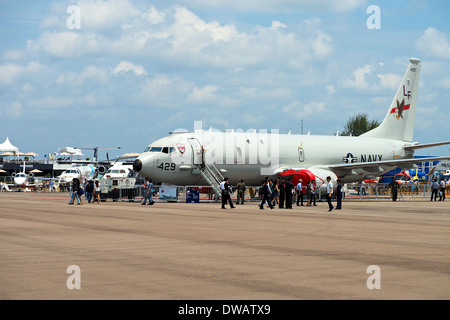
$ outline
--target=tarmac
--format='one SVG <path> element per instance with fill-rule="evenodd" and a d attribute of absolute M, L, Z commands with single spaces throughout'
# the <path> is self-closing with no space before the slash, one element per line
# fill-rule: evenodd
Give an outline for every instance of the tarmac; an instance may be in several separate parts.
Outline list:
<path fill-rule="evenodd" d="M 195 204 L 159 202 L 152 206 L 144 206 L 136 202 L 103 202 L 99 204 L 67 205 L 68 193 L 40 193 L 10 192 L 0 194 L 0 300 L 7 300 L 70 300 L 125 299 L 142 300 L 356 300 L 427 299 L 446 300 L 450 298 L 450 201 L 440 202 L 421 201 L 343 202 L 343 210 L 328 212 L 327 203 L 319 203 L 317 207 L 298 207 L 294 204 L 293 209 L 260 210 L 255 202 L 221 210 L 221 203 L 201 203 Z"/>

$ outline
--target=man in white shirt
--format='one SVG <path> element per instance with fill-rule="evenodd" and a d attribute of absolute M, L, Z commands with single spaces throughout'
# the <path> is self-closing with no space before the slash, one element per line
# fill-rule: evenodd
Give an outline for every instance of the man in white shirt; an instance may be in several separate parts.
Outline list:
<path fill-rule="evenodd" d="M 333 192 L 333 186 L 331 181 L 331 177 L 329 176 L 326 178 L 327 182 L 327 192 L 326 196 L 327 202 L 329 206 L 329 211 L 332 211 L 334 208 L 331 202 L 331 196 Z"/>
<path fill-rule="evenodd" d="M 303 196 L 302 183 L 302 179 L 299 179 L 299 181 L 296 187 L 297 195 L 297 205 L 298 207 L 300 202 L 301 202 L 301 206 L 303 206 Z"/>

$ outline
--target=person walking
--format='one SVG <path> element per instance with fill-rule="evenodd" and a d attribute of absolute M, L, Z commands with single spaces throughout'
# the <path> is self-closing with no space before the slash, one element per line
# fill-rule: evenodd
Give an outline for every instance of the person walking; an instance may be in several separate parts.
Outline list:
<path fill-rule="evenodd" d="M 396 180 L 395 177 L 392 177 L 391 183 L 390 183 L 392 198 L 393 201 L 396 201 L 397 199 L 399 184 Z"/>
<path fill-rule="evenodd" d="M 334 208 L 334 207 L 331 202 L 331 198 L 333 191 L 333 185 L 331 181 L 331 177 L 329 175 L 326 179 L 327 183 L 327 189 L 326 198 L 329 208 L 328 212 L 329 211 L 330 213 Z"/>
<path fill-rule="evenodd" d="M 93 196 L 94 189 L 93 182 L 92 180 L 89 180 L 86 185 L 85 188 L 86 198 L 88 201 L 88 203 L 91 203 Z"/>
<path fill-rule="evenodd" d="M 445 201 L 446 185 L 445 180 L 444 182 L 444 177 L 441 177 L 441 179 L 439 183 L 439 190 L 440 188 L 439 195 L 439 201 Z"/>
<path fill-rule="evenodd" d="M 362 181 L 360 186 L 361 194 L 362 195 L 368 196 L 367 195 L 366 190 L 366 186 L 364 181 Z"/>
<path fill-rule="evenodd" d="M 232 202 L 230 192 L 231 194 L 231 186 L 229 182 L 229 178 L 225 177 L 223 181 L 221 182 L 220 186 L 222 193 L 222 197 L 221 195 L 222 201 L 222 209 L 226 209 L 225 204 L 226 206 L 227 200 L 229 203 L 231 208 L 235 208 L 235 207 Z"/>
<path fill-rule="evenodd" d="M 154 191 L 154 186 L 152 180 L 153 179 L 148 179 L 149 184 L 148 185 L 148 189 L 149 189 L 148 193 L 149 205 L 154 205 L 153 194 L 155 190 Z"/>
<path fill-rule="evenodd" d="M 83 202 L 81 198 L 79 193 L 81 189 L 80 186 L 80 180 L 77 178 L 73 178 L 72 183 L 72 194 L 71 199 L 68 204 L 73 205 L 74 203 L 75 197 L 77 200 L 77 205 L 83 204 Z"/>
<path fill-rule="evenodd" d="M 302 184 L 303 180 L 301 179 L 299 179 L 299 181 L 296 187 L 297 197 L 297 206 L 299 206 L 299 202 L 301 202 L 301 206 L 304 206 L 303 201 L 303 189 Z"/>
<path fill-rule="evenodd" d="M 308 190 L 310 198 L 310 203 L 309 205 L 317 206 L 316 204 L 315 187 L 315 180 L 311 180 L 309 187 L 309 190 Z"/>
<path fill-rule="evenodd" d="M 286 203 L 286 209 L 292 209 L 293 197 L 293 192 L 294 186 L 291 181 L 291 178 L 288 178 L 288 180 L 285 184 Z"/>
<path fill-rule="evenodd" d="M 273 206 L 275 207 L 276 204 L 279 204 L 279 179 L 278 177 L 274 183 L 273 182 L 272 194 L 271 201 Z"/>
<path fill-rule="evenodd" d="M 284 208 L 285 196 L 286 196 L 285 189 L 285 179 L 283 178 L 281 178 L 281 181 L 278 186 L 279 196 L 279 209 Z"/>
<path fill-rule="evenodd" d="M 242 179 L 239 179 L 237 186 L 236 184 L 237 192 L 237 200 L 236 204 L 244 204 L 245 196 L 246 185 Z"/>
<path fill-rule="evenodd" d="M 431 185 L 431 197 L 430 201 L 433 201 L 433 195 L 434 197 L 434 201 L 436 201 L 438 193 L 439 187 L 438 182 L 437 184 L 437 179 L 435 179 L 437 178 L 433 179 L 433 181 Z"/>
<path fill-rule="evenodd" d="M 148 199 L 148 201 L 150 205 L 149 192 L 150 188 L 149 187 L 149 180 L 146 176 L 144 184 L 144 188 L 143 193 L 144 191 L 143 197 L 144 195 L 143 202 L 142 201 L 141 205 L 146 205 Z"/>
<path fill-rule="evenodd" d="M 262 193 L 263 191 L 263 197 L 260 204 L 260 210 L 264 210 L 264 204 L 266 204 L 271 208 L 269 209 L 273 209 L 273 207 L 271 203 L 270 202 L 270 191 L 269 182 L 270 181 L 266 180 L 263 186 Z"/>
<path fill-rule="evenodd" d="M 95 186 L 94 190 L 93 203 L 94 203 L 96 199 L 98 203 L 99 205 L 101 200 L 101 198 L 100 200 L 101 190 L 99 180 L 95 180 Z"/>
<path fill-rule="evenodd" d="M 343 195 L 342 188 L 342 183 L 340 179 L 337 180 L 336 197 L 337 201 L 336 210 L 341 210 L 342 208 L 342 199 Z"/>

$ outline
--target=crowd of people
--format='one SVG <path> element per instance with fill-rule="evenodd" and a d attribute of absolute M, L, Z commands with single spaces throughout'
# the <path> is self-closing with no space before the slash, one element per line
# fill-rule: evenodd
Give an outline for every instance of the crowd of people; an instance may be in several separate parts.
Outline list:
<path fill-rule="evenodd" d="M 83 186 L 78 178 L 73 178 L 71 185 L 72 189 L 72 193 L 70 201 L 67 203 L 72 206 L 77 199 L 77 205 L 83 205 L 82 195 L 85 194 L 85 197 L 88 203 L 95 203 L 96 200 L 100 205 L 100 185 L 98 180 L 93 181 L 93 180 L 86 181 Z"/>
<path fill-rule="evenodd" d="M 295 187 L 290 177 L 286 179 L 283 177 L 272 180 L 266 177 L 258 191 L 261 199 L 259 205 L 261 211 L 266 207 L 272 209 L 277 207 L 281 209 L 291 209 L 294 202 L 298 206 L 317 206 L 316 199 L 316 180 L 310 180 L 304 186 L 301 178 Z M 333 193 L 333 185 L 331 182 L 331 177 L 327 177 L 327 202 L 329 206 L 329 211 L 342 209 L 342 203 L 343 193 L 341 180 L 337 180 L 336 196 L 337 202 L 336 209 L 331 203 L 331 198 Z M 233 189 L 228 178 L 224 178 L 220 186 L 222 193 L 222 209 L 226 209 L 227 202 L 232 209 L 235 208 L 231 196 Z M 246 186 L 243 180 L 241 178 L 236 186 L 237 196 L 236 205 L 244 205 L 244 195 Z"/>

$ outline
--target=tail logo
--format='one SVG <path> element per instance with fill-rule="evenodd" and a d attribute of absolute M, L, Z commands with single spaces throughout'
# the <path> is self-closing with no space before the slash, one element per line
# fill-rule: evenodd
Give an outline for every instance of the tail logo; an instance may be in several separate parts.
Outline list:
<path fill-rule="evenodd" d="M 410 104 L 406 105 L 405 106 L 405 101 L 403 98 L 402 102 L 399 102 L 397 99 L 397 107 L 391 109 L 390 113 L 396 113 L 396 118 L 398 119 L 402 118 L 403 120 L 403 111 L 407 110 L 410 108 Z"/>

